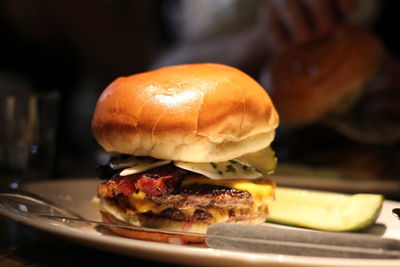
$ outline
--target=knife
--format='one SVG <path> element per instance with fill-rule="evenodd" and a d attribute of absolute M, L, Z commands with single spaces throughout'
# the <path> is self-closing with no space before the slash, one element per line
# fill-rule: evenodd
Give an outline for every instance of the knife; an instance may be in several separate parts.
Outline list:
<path fill-rule="evenodd" d="M 390 259 L 400 259 L 400 241 L 395 239 L 383 238 L 382 237 L 358 233 L 341 233 L 289 228 L 275 226 L 266 224 L 262 225 L 250 225 L 227 223 L 214 223 L 208 229 L 206 234 L 159 229 L 109 223 L 62 216 L 42 214 L 38 216 L 54 220 L 57 220 L 67 224 L 82 223 L 93 225 L 109 226 L 134 229 L 141 231 L 146 231 L 170 234 L 200 236 L 204 236 L 206 244 L 211 248 L 216 249 L 223 249 L 256 253 L 268 253 L 288 255 L 324 257 L 351 258 Z"/>

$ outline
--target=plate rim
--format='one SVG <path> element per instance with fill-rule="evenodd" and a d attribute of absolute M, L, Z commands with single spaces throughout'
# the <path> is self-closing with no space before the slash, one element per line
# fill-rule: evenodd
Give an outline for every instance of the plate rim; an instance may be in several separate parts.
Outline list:
<path fill-rule="evenodd" d="M 69 227 L 61 223 L 52 223 L 50 219 L 48 224 L 43 224 L 43 220 L 33 220 L 28 216 L 24 216 L 13 213 L 3 208 L 0 202 L 0 214 L 10 219 L 28 226 L 54 235 L 59 236 L 81 245 L 85 245 L 92 248 L 110 252 L 127 256 L 133 256 L 144 259 L 153 260 L 152 255 L 156 254 L 163 257 L 158 257 L 158 261 L 164 261 L 169 263 L 192 264 L 205 266 L 204 262 L 212 260 L 212 265 L 227 266 L 247 264 L 255 265 L 283 266 L 287 265 L 296 266 L 346 266 L 359 267 L 363 266 L 368 267 L 377 266 L 400 266 L 400 259 L 353 259 L 299 256 L 263 253 L 256 253 L 228 250 L 186 246 L 131 239 L 123 237 L 108 235 L 104 235 L 94 229 L 88 234 L 82 235 L 83 230 Z M 72 182 L 92 180 L 91 178 L 86 178 L 82 179 L 60 179 L 52 181 L 45 181 L 52 183 Z M 383 206 L 392 205 L 396 205 L 400 206 L 400 203 L 392 200 L 384 200 Z M 196 259 L 204 264 L 196 263 Z M 173 257 L 175 255 L 180 257 Z"/>

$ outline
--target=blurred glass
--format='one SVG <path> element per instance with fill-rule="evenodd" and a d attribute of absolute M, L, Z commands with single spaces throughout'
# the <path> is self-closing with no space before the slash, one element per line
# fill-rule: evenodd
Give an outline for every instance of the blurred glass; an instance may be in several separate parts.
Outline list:
<path fill-rule="evenodd" d="M 18 187 L 18 183 L 32 180 L 50 178 L 54 161 L 56 128 L 58 108 L 58 93 L 53 92 L 49 93 L 10 92 L 0 91 L 0 184 L 4 185 L 6 184 L 14 188 Z"/>

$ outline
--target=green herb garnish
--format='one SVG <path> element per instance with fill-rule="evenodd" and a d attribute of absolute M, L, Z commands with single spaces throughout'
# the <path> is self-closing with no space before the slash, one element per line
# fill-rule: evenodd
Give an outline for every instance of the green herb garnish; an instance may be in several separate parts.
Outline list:
<path fill-rule="evenodd" d="M 212 162 L 210 163 L 213 168 L 216 169 L 217 169 L 218 165 L 216 163 Z"/>
<path fill-rule="evenodd" d="M 232 166 L 234 165 L 230 165 L 230 164 L 226 166 L 225 172 L 236 172 L 236 169 Z"/>

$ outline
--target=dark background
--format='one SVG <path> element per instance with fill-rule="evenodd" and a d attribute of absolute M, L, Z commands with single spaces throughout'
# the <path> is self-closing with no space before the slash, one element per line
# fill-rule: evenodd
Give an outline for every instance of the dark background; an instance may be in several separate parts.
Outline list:
<path fill-rule="evenodd" d="M 175 45 L 179 36 L 179 29 L 174 26 L 168 18 L 168 12 L 175 11 L 181 1 L 161 0 L 131 1 L 93 1 L 61 0 L 57 1 L 45 0 L 30 1 L 14 0 L 0 2 L 0 33 L 1 37 L 0 48 L 1 57 L 0 70 L 2 77 L 14 77 L 36 91 L 57 91 L 61 94 L 58 125 L 56 164 L 54 170 L 54 177 L 87 176 L 94 176 L 93 166 L 101 160 L 100 148 L 91 135 L 90 122 L 97 98 L 103 89 L 117 77 L 148 70 L 167 49 Z M 378 17 L 371 29 L 381 40 L 392 58 L 396 60 L 400 57 L 400 39 L 398 31 L 400 24 L 400 1 L 383 1 Z M 398 144 L 372 146 L 380 151 L 389 150 L 389 157 L 397 164 Z M 345 146 L 361 145 L 334 133 L 329 133 L 333 139 Z M 238 65 L 242 69 L 258 80 L 258 73 L 244 65 Z M 278 152 L 284 162 L 288 156 L 282 152 Z M 277 140 L 276 147 L 283 142 Z M 216 59 L 211 61 L 218 62 L 222 60 Z M 322 141 L 318 146 L 324 146 Z"/>

